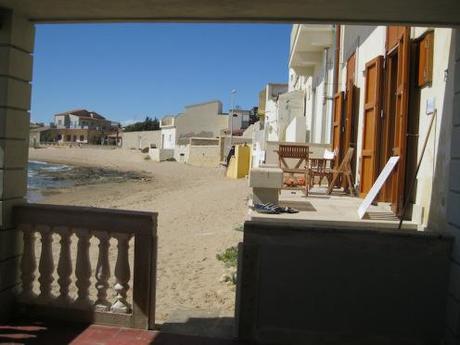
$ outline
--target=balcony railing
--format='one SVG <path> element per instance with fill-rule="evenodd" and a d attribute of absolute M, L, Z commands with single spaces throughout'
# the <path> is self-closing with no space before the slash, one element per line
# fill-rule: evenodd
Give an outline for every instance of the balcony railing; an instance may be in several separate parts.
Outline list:
<path fill-rule="evenodd" d="M 157 225 L 157 213 L 66 206 L 29 204 L 14 207 L 14 219 L 18 228 L 23 234 L 24 249 L 21 266 L 22 291 L 19 296 L 20 311 L 28 316 L 83 322 L 90 322 L 136 328 L 149 329 L 154 328 L 157 243 L 156 231 Z"/>

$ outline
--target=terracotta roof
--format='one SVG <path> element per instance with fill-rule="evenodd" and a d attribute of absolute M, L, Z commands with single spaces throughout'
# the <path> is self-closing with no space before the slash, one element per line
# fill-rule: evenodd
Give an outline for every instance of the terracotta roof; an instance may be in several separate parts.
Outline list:
<path fill-rule="evenodd" d="M 56 114 L 53 116 L 68 115 L 74 115 L 83 118 L 91 118 L 96 119 L 103 120 L 106 118 L 101 115 L 95 112 L 86 110 L 87 109 L 76 109 L 68 111 L 61 113 Z"/>

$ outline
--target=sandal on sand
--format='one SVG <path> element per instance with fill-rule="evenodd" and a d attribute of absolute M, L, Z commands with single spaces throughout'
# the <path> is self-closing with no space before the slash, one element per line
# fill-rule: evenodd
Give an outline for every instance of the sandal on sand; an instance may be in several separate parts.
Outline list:
<path fill-rule="evenodd" d="M 289 207 L 283 207 L 283 211 L 281 212 L 288 213 L 298 213 L 299 211 L 299 210 Z"/>
<path fill-rule="evenodd" d="M 256 204 L 262 206 L 265 208 L 268 208 L 273 210 L 276 211 L 275 214 L 278 213 L 296 213 L 300 212 L 296 209 L 289 207 L 282 207 L 278 205 L 276 205 L 272 203 L 267 203 L 263 204 Z"/>
<path fill-rule="evenodd" d="M 270 214 L 278 214 L 281 212 L 268 204 L 255 204 L 254 206 L 255 210 L 259 213 Z"/>

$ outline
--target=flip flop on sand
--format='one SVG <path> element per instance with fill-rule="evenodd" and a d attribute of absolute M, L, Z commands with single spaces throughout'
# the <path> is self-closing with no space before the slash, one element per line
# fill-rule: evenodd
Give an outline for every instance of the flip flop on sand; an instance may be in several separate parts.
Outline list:
<path fill-rule="evenodd" d="M 271 214 L 279 214 L 280 212 L 280 211 L 267 204 L 254 204 L 254 208 L 258 213 Z"/>
<path fill-rule="evenodd" d="M 272 203 L 267 203 L 263 204 L 257 204 L 262 206 L 265 208 L 269 208 L 277 212 L 274 213 L 296 213 L 300 212 L 296 209 L 289 207 L 282 207 L 278 205 L 276 205 Z"/>

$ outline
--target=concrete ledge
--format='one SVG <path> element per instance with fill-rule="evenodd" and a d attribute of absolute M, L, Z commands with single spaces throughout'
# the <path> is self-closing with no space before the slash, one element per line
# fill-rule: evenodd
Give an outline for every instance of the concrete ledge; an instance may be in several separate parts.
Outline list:
<path fill-rule="evenodd" d="M 283 184 L 283 173 L 280 168 L 270 167 L 260 167 L 256 168 L 252 168 L 250 171 L 249 180 L 249 186 L 253 188 L 265 188 L 280 189 Z"/>
<path fill-rule="evenodd" d="M 252 198 L 253 204 L 262 204 L 269 203 L 278 204 L 279 202 L 279 190 L 275 188 L 253 188 Z"/>
<path fill-rule="evenodd" d="M 447 291 L 452 237 L 445 234 L 433 232 L 374 230 L 371 225 L 366 229 L 344 229 L 340 226 L 323 228 L 284 224 L 270 224 L 251 221 L 245 223 L 241 260 L 239 264 L 237 295 L 238 309 L 237 331 L 240 339 L 266 344 L 386 344 L 442 344 L 445 328 Z"/>
<path fill-rule="evenodd" d="M 149 155 L 152 160 L 158 162 L 164 161 L 170 159 L 174 157 L 174 150 L 167 149 L 151 148 L 149 150 Z"/>

